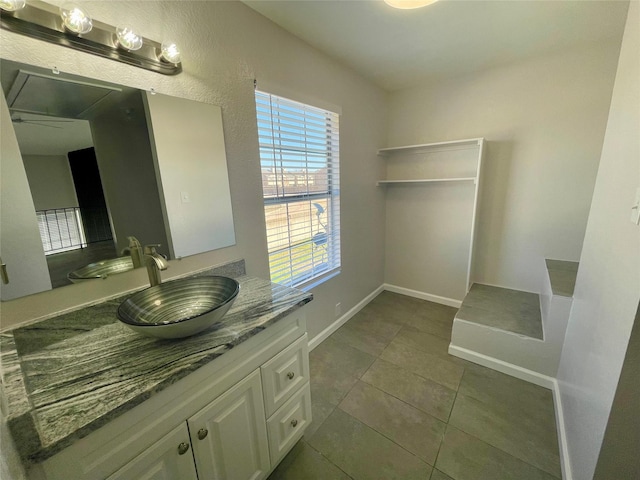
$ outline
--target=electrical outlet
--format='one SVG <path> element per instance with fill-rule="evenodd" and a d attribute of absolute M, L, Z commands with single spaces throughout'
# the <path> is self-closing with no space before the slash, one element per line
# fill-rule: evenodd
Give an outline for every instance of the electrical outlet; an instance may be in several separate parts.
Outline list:
<path fill-rule="evenodd" d="M 338 317 L 340 316 L 342 312 L 341 308 L 341 304 L 339 301 L 335 306 L 335 316 Z"/>

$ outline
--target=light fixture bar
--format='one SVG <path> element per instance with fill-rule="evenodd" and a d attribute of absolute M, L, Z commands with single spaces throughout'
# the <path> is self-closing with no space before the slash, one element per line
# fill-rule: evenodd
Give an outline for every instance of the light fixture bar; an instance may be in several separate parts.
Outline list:
<path fill-rule="evenodd" d="M 163 60 L 161 44 L 143 37 L 143 44 L 141 48 L 135 51 L 129 51 L 119 46 L 116 35 L 116 27 L 93 20 L 93 28 L 87 34 L 77 35 L 66 31 L 56 6 L 36 0 L 27 3 L 25 7 L 19 10 L 11 12 L 0 10 L 0 27 L 9 31 L 81 51 L 167 75 L 175 75 L 182 71 L 181 62 L 173 63 Z"/>

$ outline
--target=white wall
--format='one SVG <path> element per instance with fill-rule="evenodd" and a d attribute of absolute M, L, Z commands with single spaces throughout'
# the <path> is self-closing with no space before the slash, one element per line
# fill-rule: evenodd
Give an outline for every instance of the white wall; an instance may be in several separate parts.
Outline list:
<path fill-rule="evenodd" d="M 537 292 L 545 275 L 544 257 L 577 261 L 580 255 L 604 132 L 615 72 L 619 42 L 610 42 L 575 51 L 565 51 L 493 69 L 393 93 L 390 97 L 388 146 L 396 146 L 480 137 L 488 139 L 484 166 L 473 281 Z"/>
<path fill-rule="evenodd" d="M 39 210 L 74 207 L 78 207 L 78 202 L 67 156 L 22 155 L 23 161 L 34 204 L 35 210 Z"/>
<path fill-rule="evenodd" d="M 269 276 L 263 208 L 254 96 L 254 78 L 263 90 L 273 85 L 283 95 L 305 102 L 340 106 L 342 113 L 340 123 L 342 258 L 343 267 L 340 275 L 313 290 L 315 298 L 309 305 L 308 325 L 311 339 L 335 320 L 334 307 L 339 301 L 346 312 L 383 282 L 384 240 L 384 195 L 376 186 L 383 165 L 375 154 L 385 136 L 386 94 L 343 66 L 316 51 L 239 2 L 84 2 L 96 20 L 115 25 L 126 20 L 145 36 L 159 40 L 169 37 L 180 43 L 183 50 L 183 72 L 176 76 L 164 76 L 0 30 L 0 57 L 46 67 L 56 66 L 63 71 L 144 89 L 155 88 L 158 92 L 216 104 L 222 107 L 236 239 L 235 246 L 171 262 L 163 277 L 238 258 L 245 258 L 249 274 L 265 278 Z M 27 299 L 2 304 L 2 325 L 6 326 L 21 320 L 38 317 L 146 284 L 145 272 L 132 272 L 109 278 L 96 285 L 89 282 L 59 289 Z"/>
<path fill-rule="evenodd" d="M 640 185 L 640 2 L 631 1 L 618 67 L 599 169 L 592 202 L 576 284 L 573 307 L 570 316 L 558 376 L 572 469 L 575 480 L 587 480 L 592 478 L 626 351 L 640 297 L 640 227 L 629 221 L 636 190 Z"/>

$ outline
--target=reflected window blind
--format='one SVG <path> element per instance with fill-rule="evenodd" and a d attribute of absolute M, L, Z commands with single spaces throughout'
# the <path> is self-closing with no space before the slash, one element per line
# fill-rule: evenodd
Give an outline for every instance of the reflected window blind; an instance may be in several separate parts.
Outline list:
<path fill-rule="evenodd" d="M 79 208 L 75 207 L 68 208 L 43 210 L 36 211 L 36 215 L 45 255 L 53 254 L 85 247 L 86 245 L 83 233 L 81 217 Z"/>
<path fill-rule="evenodd" d="M 340 266 L 339 148 L 339 116 L 335 113 L 320 109 L 262 92 L 256 90 L 256 104 L 264 203 L 271 281 L 287 285 L 295 286 L 337 270 Z"/>

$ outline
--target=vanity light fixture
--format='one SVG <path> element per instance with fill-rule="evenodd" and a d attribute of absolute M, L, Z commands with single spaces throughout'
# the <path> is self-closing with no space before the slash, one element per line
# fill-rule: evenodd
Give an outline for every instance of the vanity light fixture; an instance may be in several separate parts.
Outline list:
<path fill-rule="evenodd" d="M 175 43 L 161 43 L 142 37 L 129 27 L 116 27 L 93 20 L 87 12 L 78 5 L 65 3 L 59 9 L 55 6 L 39 0 L 0 0 L 0 27 L 9 31 L 106 58 L 167 75 L 174 75 L 181 72 L 182 68 L 179 49 Z"/>
<path fill-rule="evenodd" d="M 25 0 L 0 0 L 0 10 L 11 12 L 19 10 L 25 7 L 26 3 Z"/>
<path fill-rule="evenodd" d="M 394 8 L 401 9 L 414 9 L 423 7 L 431 4 L 436 2 L 438 0 L 384 0 L 385 3 Z"/>

